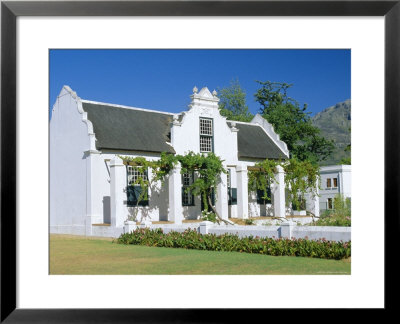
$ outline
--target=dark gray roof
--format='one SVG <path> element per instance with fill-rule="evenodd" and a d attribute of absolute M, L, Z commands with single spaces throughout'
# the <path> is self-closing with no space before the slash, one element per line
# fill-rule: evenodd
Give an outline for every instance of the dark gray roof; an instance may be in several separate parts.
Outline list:
<path fill-rule="evenodd" d="M 237 123 L 235 127 L 239 129 L 238 136 L 238 156 L 242 158 L 279 159 L 285 159 L 287 158 L 277 145 L 273 141 L 265 132 L 259 125 L 253 125 Z"/>
<path fill-rule="evenodd" d="M 172 121 L 172 115 L 126 108 L 122 108 L 109 105 L 82 102 L 83 110 L 87 112 L 89 120 L 92 122 L 97 141 L 96 142 L 96 149 L 110 149 L 134 151 L 163 152 L 175 153 L 174 149 L 165 142 L 169 140 L 170 125 Z"/>
<path fill-rule="evenodd" d="M 154 152 L 163 152 L 176 153 L 170 144 L 166 144 L 170 141 L 170 124 L 172 121 L 172 116 L 168 114 L 127 108 L 122 108 L 110 105 L 85 102 L 83 100 L 82 105 L 84 110 L 88 115 L 88 119 L 92 122 L 97 141 L 96 142 L 96 149 L 103 149 Z M 236 126 L 239 130 L 238 135 L 238 158 L 273 159 L 286 158 L 282 151 L 278 147 L 259 125 L 254 125 L 237 123 Z"/>

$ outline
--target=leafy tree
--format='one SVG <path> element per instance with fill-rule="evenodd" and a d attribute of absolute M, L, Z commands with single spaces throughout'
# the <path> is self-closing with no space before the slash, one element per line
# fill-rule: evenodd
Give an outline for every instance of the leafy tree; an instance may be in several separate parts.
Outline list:
<path fill-rule="evenodd" d="M 285 83 L 266 81 L 267 82 L 256 81 L 262 86 L 257 91 L 255 95 L 256 101 L 261 104 L 260 112 L 267 121 L 272 124 L 275 130 L 283 141 L 287 144 L 291 157 L 295 157 L 301 161 L 307 160 L 316 163 L 326 160 L 331 154 L 334 148 L 334 143 L 320 135 L 320 130 L 316 127 L 312 125 L 310 114 L 307 110 L 307 106 L 305 103 L 302 108 L 297 101 L 287 95 L 287 91 L 293 85 Z"/>
<path fill-rule="evenodd" d="M 248 122 L 252 120 L 253 116 L 249 111 L 249 109 L 246 103 L 246 94 L 240 85 L 238 79 L 231 81 L 230 86 L 220 89 L 219 90 L 219 95 L 220 101 L 219 106 L 221 115 L 226 117 L 228 120 L 232 120 Z"/>

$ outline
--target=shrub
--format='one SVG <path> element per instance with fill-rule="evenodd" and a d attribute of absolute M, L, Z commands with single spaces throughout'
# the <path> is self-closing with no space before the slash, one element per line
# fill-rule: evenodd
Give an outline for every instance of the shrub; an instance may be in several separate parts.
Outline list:
<path fill-rule="evenodd" d="M 315 241 L 304 239 L 281 239 L 252 237 L 252 236 L 240 238 L 236 235 L 226 233 L 222 235 L 209 234 L 205 235 L 200 234 L 195 230 L 188 229 L 183 232 L 178 232 L 172 231 L 166 234 L 161 229 L 151 230 L 147 229 L 137 229 L 130 233 L 122 234 L 115 242 L 122 244 L 129 244 L 164 247 L 219 251 L 233 251 L 251 253 L 263 254 L 275 256 L 296 256 L 320 258 L 331 259 L 342 259 L 351 256 L 351 242 L 336 242 L 323 239 Z"/>
<path fill-rule="evenodd" d="M 253 219 L 247 218 L 249 219 L 245 219 L 244 221 L 246 226 L 247 225 L 254 225 L 255 223 Z"/>
<path fill-rule="evenodd" d="M 214 223 L 218 222 L 216 214 L 212 212 L 208 212 L 204 210 L 203 209 L 201 219 L 204 221 L 210 221 Z"/>
<path fill-rule="evenodd" d="M 351 200 L 348 198 L 344 198 L 343 195 L 339 194 L 334 197 L 334 204 L 333 202 L 334 210 L 325 210 L 318 221 L 314 222 L 313 226 L 314 225 L 321 226 L 351 226 Z"/>

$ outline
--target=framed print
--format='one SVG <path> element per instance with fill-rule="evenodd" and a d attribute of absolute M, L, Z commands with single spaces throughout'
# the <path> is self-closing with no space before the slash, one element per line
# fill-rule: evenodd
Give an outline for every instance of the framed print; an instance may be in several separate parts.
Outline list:
<path fill-rule="evenodd" d="M 391 255 L 396 255 L 394 239 L 398 234 L 398 212 L 393 207 L 399 199 L 399 173 L 400 37 L 400 1 L 260 1 L 2 1 L 1 8 L 1 321 L 7 323 L 32 322 L 70 323 L 101 322 L 224 322 L 232 320 L 241 312 L 264 316 L 268 308 L 392 308 L 393 302 L 389 297 L 394 277 L 394 267 L 389 265 Z M 48 142 L 48 111 L 41 106 L 49 104 L 49 49 L 72 49 L 256 49 L 260 48 L 287 49 L 351 49 L 351 89 L 355 99 L 355 128 L 354 164 L 364 166 L 354 173 L 353 182 L 357 182 L 353 207 L 362 211 L 354 221 L 354 255 L 351 276 L 304 277 L 278 276 L 273 280 L 258 276 L 197 276 L 111 276 L 49 276 L 48 259 L 48 229 L 41 226 L 49 221 L 42 216 L 48 208 Z M 369 275 L 377 281 L 370 284 L 370 291 L 357 299 L 350 290 L 361 289 Z M 202 135 L 209 151 L 214 146 L 213 132 Z M 322 304 L 319 297 L 312 301 L 312 292 L 325 293 L 330 304 Z M 203 128 L 215 127 L 209 120 L 202 118 Z M 337 287 L 348 286 L 342 297 Z M 194 198 L 183 195 L 188 206 Z M 215 97 L 216 93 L 208 91 L 206 96 Z M 334 177 L 330 185 L 338 184 Z M 94 70 L 93 74 L 106 75 Z M 67 64 L 77 64 L 72 59 Z M 198 61 L 186 63 L 196 65 Z"/>

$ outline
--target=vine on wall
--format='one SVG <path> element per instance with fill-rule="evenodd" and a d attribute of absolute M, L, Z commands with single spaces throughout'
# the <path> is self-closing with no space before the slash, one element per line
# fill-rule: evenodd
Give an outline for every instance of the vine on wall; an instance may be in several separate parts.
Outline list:
<path fill-rule="evenodd" d="M 275 175 L 277 172 L 277 166 L 279 165 L 283 167 L 285 174 L 285 185 L 288 195 L 286 201 L 287 206 L 294 205 L 299 211 L 305 200 L 305 194 L 309 193 L 313 197 L 317 195 L 319 184 L 318 185 L 319 170 L 318 166 L 308 161 L 300 161 L 294 158 L 283 161 L 267 160 L 254 164 L 256 165 L 248 171 L 249 187 L 249 191 L 261 190 L 265 193 L 263 199 L 270 199 L 268 188 L 274 183 L 278 184 Z"/>
<path fill-rule="evenodd" d="M 223 166 L 223 160 L 213 153 L 203 154 L 191 152 L 185 155 L 174 155 L 163 152 L 159 160 L 154 161 L 150 161 L 143 157 L 137 157 L 119 156 L 125 163 L 133 166 L 137 169 L 139 173 L 144 174 L 149 168 L 152 174 L 146 179 L 140 177 L 131 185 L 140 185 L 143 190 L 138 198 L 137 206 L 142 199 L 148 199 L 148 189 L 154 183 L 158 181 L 164 182 L 167 176 L 174 167 L 180 162 L 181 168 L 181 174 L 189 173 L 193 172 L 196 176 L 192 184 L 185 189 L 194 195 L 201 197 L 204 210 L 212 209 L 218 220 L 227 223 L 219 215 L 212 203 L 212 194 L 216 192 L 216 188 L 220 180 L 221 173 L 228 174 L 227 170 Z M 282 166 L 285 172 L 285 184 L 288 194 L 287 205 L 292 204 L 299 210 L 307 192 L 313 195 L 317 195 L 319 170 L 318 166 L 314 165 L 310 162 L 306 161 L 300 161 L 293 158 L 285 161 L 270 160 L 266 160 L 256 163 L 255 166 L 250 168 L 248 174 L 248 181 L 249 191 L 263 190 L 264 195 L 263 200 L 270 199 L 268 188 L 274 183 L 278 184 L 275 177 L 278 165 Z M 215 196 L 215 201 L 219 198 Z"/>
<path fill-rule="evenodd" d="M 181 167 L 181 174 L 190 173 L 195 172 L 196 176 L 192 184 L 185 189 L 194 195 L 202 197 L 203 207 L 206 211 L 210 207 L 220 222 L 228 223 L 221 218 L 212 203 L 212 194 L 216 192 L 216 188 L 220 180 L 221 173 L 227 173 L 227 171 L 223 166 L 223 161 L 213 153 L 203 154 L 195 153 L 190 151 L 187 155 L 174 155 L 163 152 L 159 160 L 155 161 L 149 161 L 142 157 L 136 157 L 118 156 L 125 162 L 135 167 L 142 175 L 149 167 L 151 170 L 152 177 L 144 181 L 140 176 L 132 185 L 140 185 L 143 189 L 141 194 L 138 199 L 137 204 L 142 200 L 147 198 L 148 189 L 154 182 L 159 181 L 163 183 L 171 170 L 180 162 Z M 215 200 L 217 199 L 215 194 Z"/>

